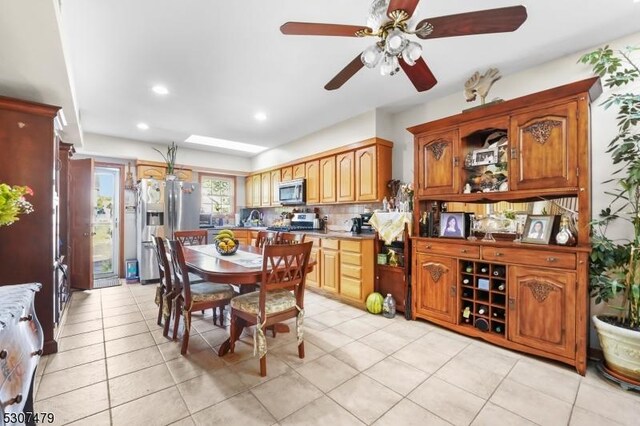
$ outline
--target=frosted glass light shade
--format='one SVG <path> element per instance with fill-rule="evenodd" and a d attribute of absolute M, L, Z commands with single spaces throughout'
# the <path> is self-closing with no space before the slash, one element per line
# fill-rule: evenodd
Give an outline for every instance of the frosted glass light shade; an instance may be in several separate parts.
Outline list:
<path fill-rule="evenodd" d="M 402 56 L 404 60 L 407 64 L 411 66 L 415 65 L 416 61 L 421 57 L 422 51 L 421 45 L 415 42 L 409 42 L 402 52 Z"/>
<path fill-rule="evenodd" d="M 381 60 L 383 53 L 380 47 L 376 43 L 363 51 L 361 55 L 361 59 L 364 65 L 369 68 L 375 68 Z"/>
<path fill-rule="evenodd" d="M 394 29 L 389 32 L 386 39 L 385 48 L 386 52 L 391 55 L 397 55 L 401 53 L 407 44 L 408 42 L 405 36 L 399 29 Z"/>
<path fill-rule="evenodd" d="M 392 76 L 399 71 L 399 67 L 398 58 L 395 56 L 385 55 L 385 56 L 380 68 L 381 75 L 388 75 Z"/>

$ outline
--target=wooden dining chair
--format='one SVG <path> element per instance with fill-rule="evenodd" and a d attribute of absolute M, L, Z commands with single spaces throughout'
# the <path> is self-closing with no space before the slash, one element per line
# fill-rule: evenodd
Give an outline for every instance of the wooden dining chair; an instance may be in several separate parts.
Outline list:
<path fill-rule="evenodd" d="M 208 234 L 207 230 L 192 230 L 174 231 L 174 238 L 179 241 L 180 241 L 182 245 L 204 245 L 208 244 Z"/>
<path fill-rule="evenodd" d="M 188 270 L 186 265 L 183 250 L 183 245 L 177 240 L 170 240 L 169 245 L 175 282 L 179 283 L 181 291 L 175 299 L 174 340 L 176 337 L 181 315 L 183 317 L 185 325 L 181 350 L 181 354 L 186 354 L 189 341 L 192 312 L 212 308 L 214 310 L 219 307 L 224 308 L 236 294 L 232 286 L 228 284 L 219 284 L 208 282 L 203 282 L 195 284 L 190 284 Z M 221 314 L 220 325 L 224 327 L 224 315 Z"/>
<path fill-rule="evenodd" d="M 291 318 L 297 318 L 296 324 L 298 341 L 298 353 L 300 358 L 304 358 L 304 346 L 302 326 L 305 282 L 312 242 L 289 245 L 265 245 L 263 253 L 263 266 L 260 290 L 235 297 L 231 301 L 230 353 L 234 352 L 235 342 L 240 336 L 244 327 L 256 325 L 256 337 L 254 341 L 255 349 L 260 357 L 260 373 L 262 377 L 266 376 L 266 338 L 264 332 L 266 328 Z"/>
<path fill-rule="evenodd" d="M 278 238 L 278 244 L 299 244 L 304 242 L 305 238 L 305 234 L 301 233 L 280 232 Z"/>
<path fill-rule="evenodd" d="M 266 245 L 276 244 L 278 240 L 278 232 L 274 231 L 259 231 L 255 242 L 255 246 L 261 248 Z"/>
<path fill-rule="evenodd" d="M 157 324 L 163 326 L 163 336 L 167 338 L 169 330 L 174 298 L 179 294 L 179 288 L 173 285 L 172 271 L 166 250 L 165 240 L 161 237 L 154 236 L 152 240 L 158 263 L 160 278 L 160 282 L 158 290 L 156 294 L 156 303 L 159 307 Z"/>

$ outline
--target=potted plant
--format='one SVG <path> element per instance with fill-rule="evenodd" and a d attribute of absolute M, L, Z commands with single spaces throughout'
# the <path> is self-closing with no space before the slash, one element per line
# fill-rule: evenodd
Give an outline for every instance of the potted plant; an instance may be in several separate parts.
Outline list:
<path fill-rule="evenodd" d="M 617 311 L 617 315 L 594 315 L 592 319 L 597 331 L 608 369 L 632 383 L 640 382 L 640 133 L 637 128 L 640 118 L 640 92 L 614 90 L 603 103 L 605 108 L 617 107 L 617 135 L 609 144 L 607 150 L 615 167 L 611 179 L 604 183 L 614 183 L 613 188 L 605 192 L 611 199 L 608 207 L 600 212 L 599 217 L 592 221 L 592 247 L 590 267 L 590 292 L 596 303 L 607 302 L 610 307 Z M 579 62 L 592 66 L 593 72 L 604 79 L 604 86 L 615 90 L 624 87 L 640 78 L 640 68 L 631 56 L 640 49 L 632 46 L 618 51 L 606 46 L 581 56 Z M 612 239 L 609 227 L 613 222 L 626 224 L 630 237 L 624 240 Z"/>
<path fill-rule="evenodd" d="M 28 214 L 33 211 L 33 207 L 31 203 L 25 199 L 25 195 L 33 195 L 33 191 L 27 186 L 11 186 L 5 183 L 0 183 L 0 227 L 10 225 L 16 221 L 19 220 L 18 215 L 23 214 Z"/>
<path fill-rule="evenodd" d="M 163 157 L 167 166 L 166 174 L 166 178 L 169 180 L 175 179 L 175 173 L 174 175 L 176 158 L 178 148 L 174 141 L 167 147 L 167 151 L 166 155 L 156 148 L 152 148 L 156 151 Z"/>

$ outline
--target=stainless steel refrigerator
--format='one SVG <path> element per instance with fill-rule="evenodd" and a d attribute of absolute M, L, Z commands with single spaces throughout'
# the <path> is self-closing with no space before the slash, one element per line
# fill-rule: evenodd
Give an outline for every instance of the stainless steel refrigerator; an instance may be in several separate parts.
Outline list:
<path fill-rule="evenodd" d="M 200 188 L 198 183 L 184 182 L 175 180 L 171 181 L 164 181 L 152 179 L 141 179 L 139 186 L 139 202 L 137 214 L 137 256 L 139 264 L 139 275 L 141 284 L 157 281 L 159 277 L 157 262 L 152 243 L 153 235 L 171 238 L 176 230 L 199 229 L 200 195 Z"/>

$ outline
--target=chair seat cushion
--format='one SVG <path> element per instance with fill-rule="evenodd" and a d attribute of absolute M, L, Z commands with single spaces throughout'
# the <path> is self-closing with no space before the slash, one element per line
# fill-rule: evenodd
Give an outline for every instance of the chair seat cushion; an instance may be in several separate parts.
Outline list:
<path fill-rule="evenodd" d="M 208 282 L 202 282 L 190 285 L 191 297 L 193 302 L 214 301 L 225 299 L 231 299 L 236 294 L 231 285 L 227 284 L 220 284 Z"/>
<path fill-rule="evenodd" d="M 296 299 L 293 293 L 287 290 L 275 290 L 266 293 L 265 310 L 267 315 L 285 311 L 296 306 Z M 259 299 L 260 291 L 254 291 L 256 292 L 247 293 L 236 297 L 231 300 L 230 305 L 234 309 L 253 314 L 257 314 L 259 311 Z"/>

